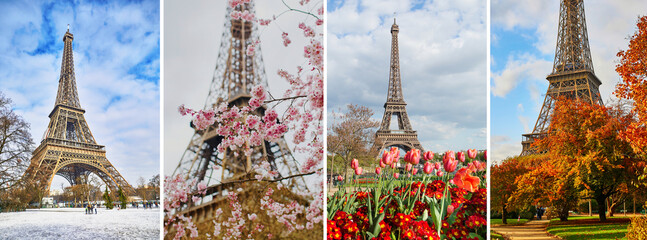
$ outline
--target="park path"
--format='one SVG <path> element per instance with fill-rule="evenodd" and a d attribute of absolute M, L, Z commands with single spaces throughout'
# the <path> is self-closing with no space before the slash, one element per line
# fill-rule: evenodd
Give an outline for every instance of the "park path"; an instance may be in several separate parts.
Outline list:
<path fill-rule="evenodd" d="M 548 225 L 549 220 L 534 220 L 522 225 L 502 225 L 492 226 L 491 229 L 513 240 L 547 240 L 558 239 L 547 234 L 545 230 L 547 223 Z M 510 221 L 513 222 L 514 220 Z"/>

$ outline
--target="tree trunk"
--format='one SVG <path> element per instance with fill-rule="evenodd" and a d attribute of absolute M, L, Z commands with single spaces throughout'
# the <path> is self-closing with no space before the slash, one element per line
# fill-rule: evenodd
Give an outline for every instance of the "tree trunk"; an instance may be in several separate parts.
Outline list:
<path fill-rule="evenodd" d="M 508 213 L 506 209 L 505 204 L 504 205 L 502 212 L 502 222 L 503 224 L 507 224 L 507 215 Z"/>
<path fill-rule="evenodd" d="M 564 208 L 560 209 L 558 213 L 558 218 L 559 216 L 560 221 L 566 221 L 568 220 L 569 210 L 568 208 Z"/>
<path fill-rule="evenodd" d="M 602 221 L 606 221 L 606 213 L 605 215 L 606 207 L 606 198 L 603 196 L 599 196 L 595 198 L 598 203 L 598 210 L 599 220 Z"/>

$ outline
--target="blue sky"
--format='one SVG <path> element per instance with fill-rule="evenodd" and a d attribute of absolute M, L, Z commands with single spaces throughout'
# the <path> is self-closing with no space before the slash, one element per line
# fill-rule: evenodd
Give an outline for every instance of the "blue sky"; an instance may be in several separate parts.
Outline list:
<path fill-rule="evenodd" d="M 132 186 L 140 176 L 147 180 L 159 172 L 159 127 L 160 29 L 159 1 L 0 1 L 0 50 L 3 54 L 0 58 L 0 91 L 13 100 L 16 112 L 22 115 L 30 124 L 33 139 L 38 145 L 49 121 L 48 115 L 54 104 L 58 85 L 63 47 L 62 38 L 69 23 L 74 38 L 73 47 L 76 78 L 81 105 L 86 110 L 85 117 L 94 136 L 98 143 L 106 146 L 107 157 Z M 61 183 L 68 184 L 63 178 L 56 176 L 52 189 L 60 188 Z"/>
<path fill-rule="evenodd" d="M 387 0 L 329 0 L 328 5 L 328 50 L 327 54 L 328 82 L 327 101 L 329 126 L 334 113 L 351 103 L 370 107 L 374 112 L 373 118 L 380 122 L 382 118 L 388 85 L 391 42 L 390 29 L 395 11 L 399 28 L 399 44 L 402 86 L 408 114 L 413 128 L 418 131 L 419 140 L 425 149 L 440 152 L 448 150 L 465 150 L 469 148 L 486 149 L 487 88 L 486 0 L 461 0 L 457 1 L 441 0 L 432 1 L 412 0 L 395 1 Z"/>
<path fill-rule="evenodd" d="M 510 0 L 491 0 L 491 7 L 491 108 L 491 157 L 496 162 L 509 156 L 518 155 L 521 151 L 521 134 L 531 132 L 537 119 L 548 85 L 545 78 L 552 70 L 557 33 L 559 10 L 559 1 Z M 618 61 L 615 55 L 618 51 L 627 47 L 627 39 L 635 30 L 636 21 L 639 15 L 647 13 L 647 5 L 641 0 L 614 1 L 590 0 L 584 2 L 588 33 L 595 73 L 602 82 L 600 87 L 602 98 L 605 103 L 612 99 L 613 89 L 620 79 L 614 69 Z"/>

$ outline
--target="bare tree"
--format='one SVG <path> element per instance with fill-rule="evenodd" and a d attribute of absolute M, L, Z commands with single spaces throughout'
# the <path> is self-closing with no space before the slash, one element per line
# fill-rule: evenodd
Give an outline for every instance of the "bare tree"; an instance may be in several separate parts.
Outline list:
<path fill-rule="evenodd" d="M 13 111 L 11 104 L 11 100 L 7 98 L 0 92 L 0 192 L 4 192 L 13 187 L 16 186 L 29 164 L 32 150 L 31 148 L 33 141 L 30 132 L 30 125 L 20 116 Z"/>
<path fill-rule="evenodd" d="M 333 113 L 333 123 L 328 133 L 327 140 L 328 151 L 333 153 L 331 167 L 331 173 L 334 173 L 335 154 L 343 157 L 344 173 L 351 159 L 356 158 L 371 158 L 374 153 L 370 153 L 371 144 L 374 138 L 375 130 L 379 125 L 379 122 L 372 119 L 373 111 L 367 107 L 352 104 L 348 104 L 345 112 L 338 115 Z M 338 124 L 335 120 L 339 120 Z"/>

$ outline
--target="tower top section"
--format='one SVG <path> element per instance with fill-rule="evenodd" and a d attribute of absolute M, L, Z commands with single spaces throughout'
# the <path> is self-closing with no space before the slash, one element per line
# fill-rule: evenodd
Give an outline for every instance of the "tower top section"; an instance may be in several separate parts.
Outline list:
<path fill-rule="evenodd" d="M 58 90 L 56 99 L 55 106 L 65 106 L 77 109 L 82 110 L 80 105 L 75 78 L 72 43 L 74 38 L 72 33 L 69 32 L 69 24 L 68 29 L 64 36 L 63 35 L 64 49 L 62 59 L 61 70 L 59 80 Z"/>
<path fill-rule="evenodd" d="M 587 31 L 584 4 L 583 0 L 562 0 L 560 6 L 560 11 L 557 41 L 555 55 L 553 70 L 551 74 L 555 74 L 587 70 L 593 73 L 594 71 L 592 63 Z"/>

